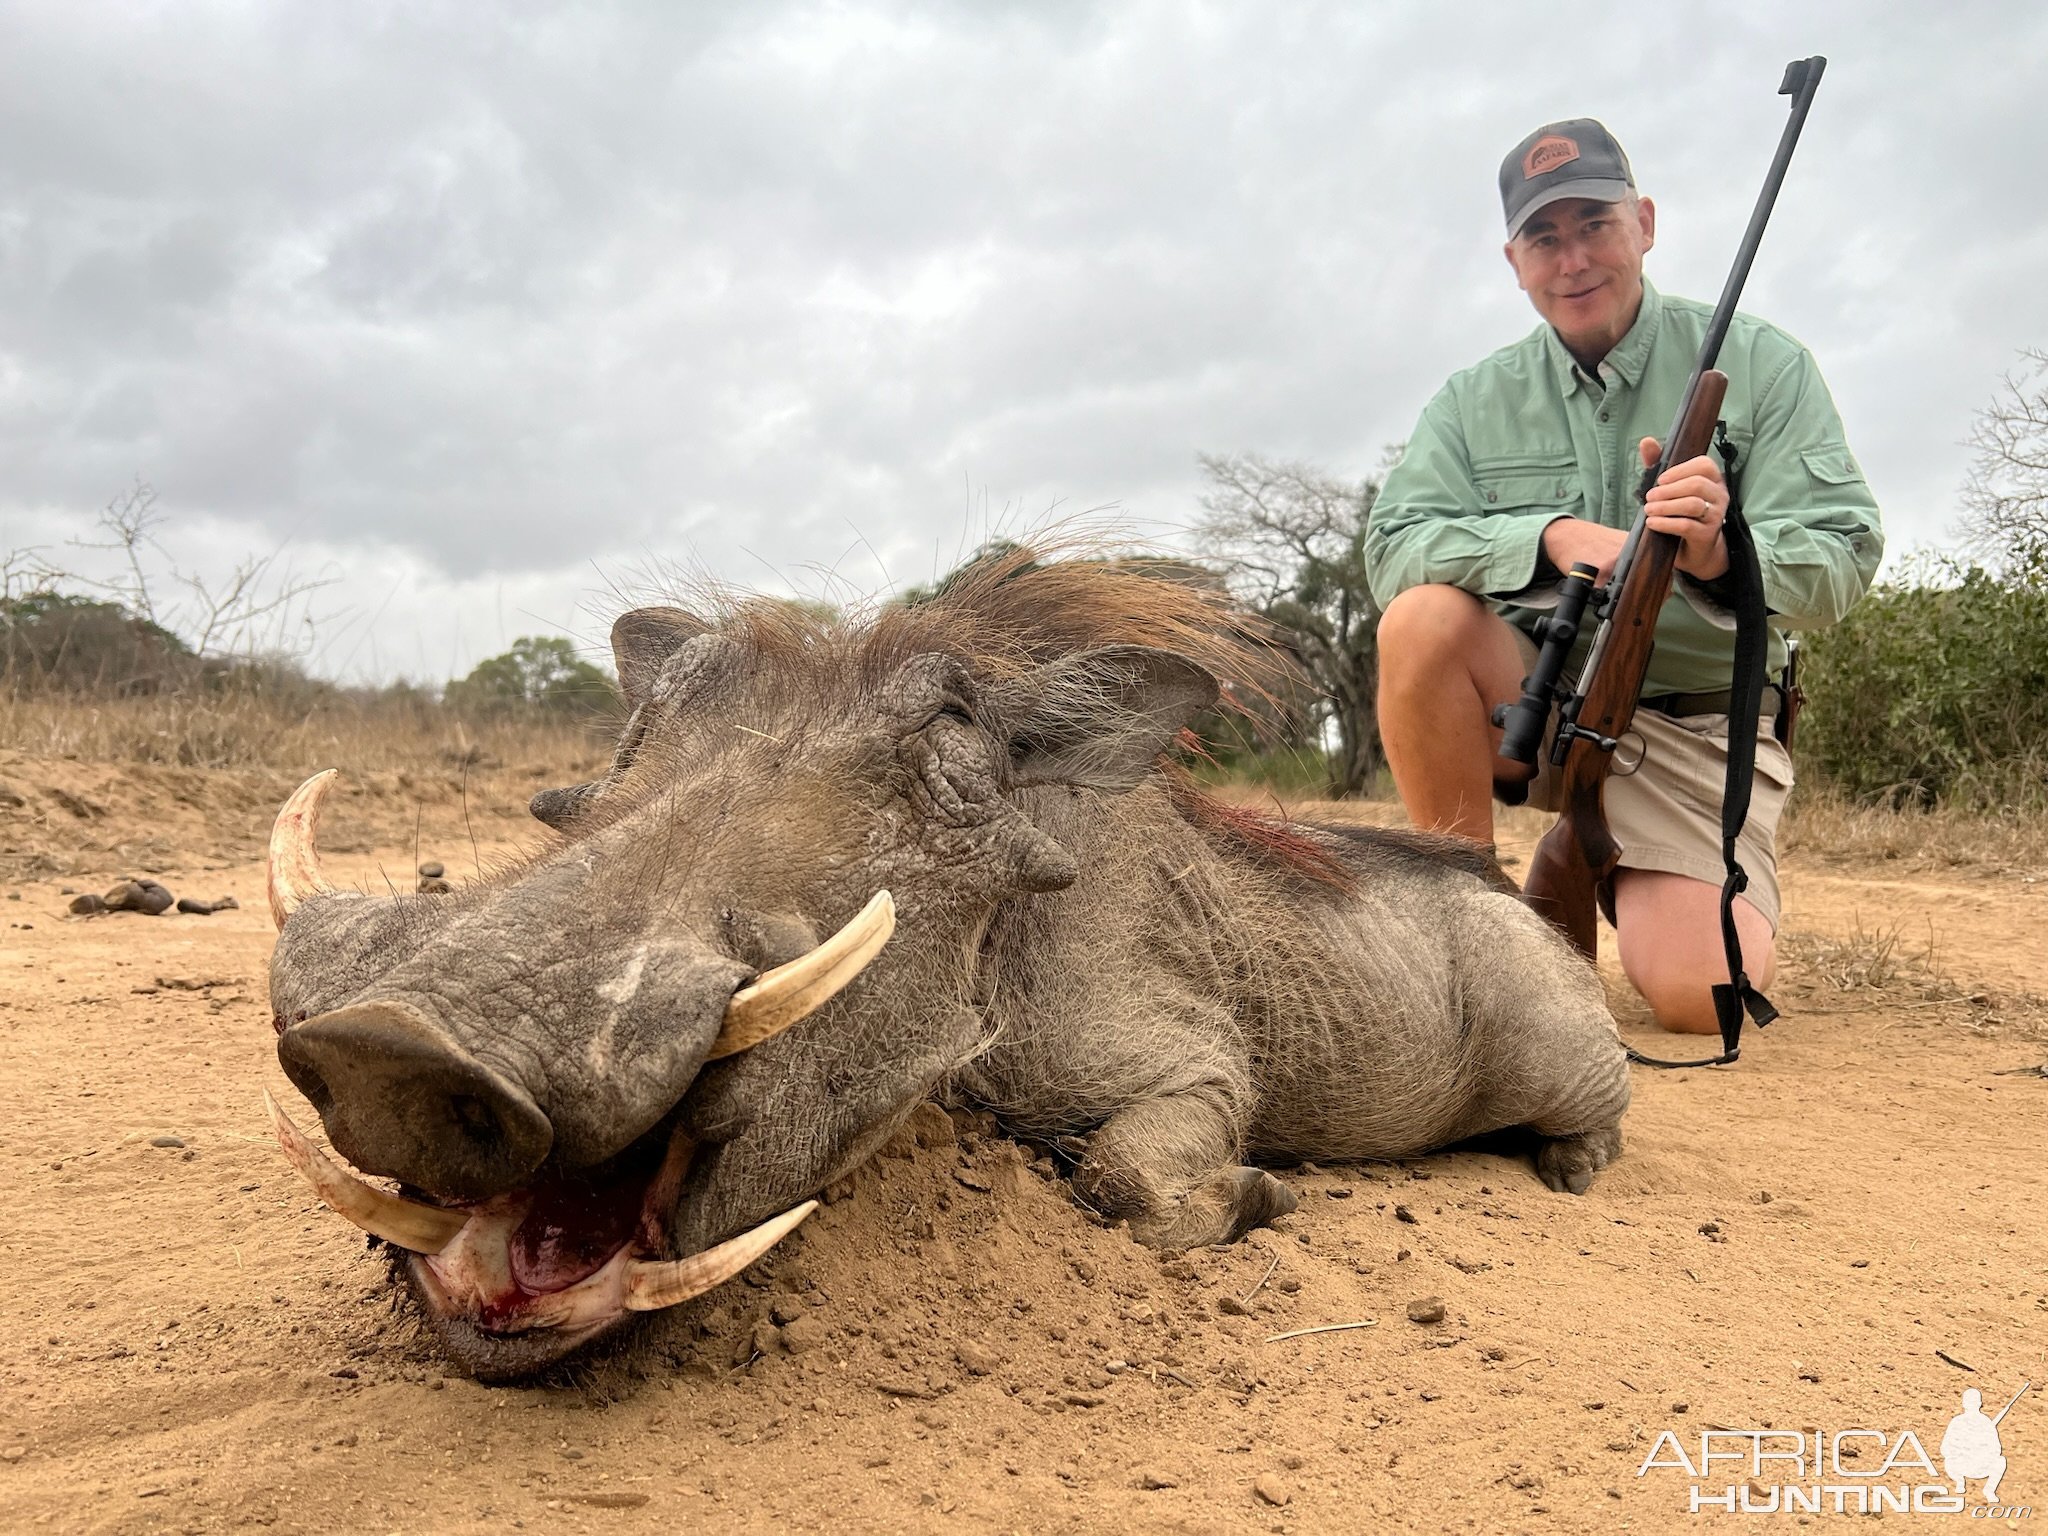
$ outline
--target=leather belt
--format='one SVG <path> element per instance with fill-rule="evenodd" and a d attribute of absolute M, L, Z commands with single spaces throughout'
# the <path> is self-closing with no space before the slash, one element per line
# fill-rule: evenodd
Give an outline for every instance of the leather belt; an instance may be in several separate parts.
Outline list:
<path fill-rule="evenodd" d="M 1728 713 L 1732 696 L 1727 689 L 1714 692 L 1680 693 L 1641 697 L 1637 707 L 1651 710 L 1672 718 L 1680 718 Z M 1781 705 L 1781 695 L 1777 685 L 1767 685 L 1761 702 L 1760 717 L 1767 718 L 1778 715 Z"/>

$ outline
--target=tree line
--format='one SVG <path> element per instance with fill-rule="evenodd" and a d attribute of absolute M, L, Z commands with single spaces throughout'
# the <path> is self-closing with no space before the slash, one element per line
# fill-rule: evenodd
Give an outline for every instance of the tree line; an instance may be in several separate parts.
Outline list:
<path fill-rule="evenodd" d="M 1803 719 L 1799 766 L 1862 799 L 2048 809 L 2048 352 L 2031 351 L 1974 421 L 1971 469 L 1962 491 L 1961 554 L 1909 558 L 1837 627 L 1803 637 L 1809 710 Z M 1207 755 L 1225 772 L 1277 781 L 1292 790 L 1357 796 L 1384 789 L 1375 710 L 1378 616 L 1365 579 L 1363 542 L 1392 449 L 1374 474 L 1356 479 L 1248 452 L 1199 458 L 1203 486 L 1192 528 L 1192 559 L 1147 564 L 1182 579 L 1220 586 L 1263 621 L 1299 662 L 1299 685 L 1200 722 Z M 140 556 L 157 541 L 155 493 L 141 484 L 105 509 L 99 545 L 122 556 L 116 577 L 81 583 L 27 552 L 0 553 L 0 688 L 12 696 L 38 692 L 102 696 L 233 688 L 299 695 L 335 688 L 306 676 L 281 646 L 250 643 L 307 618 L 306 599 L 321 585 L 254 559 L 214 586 L 171 570 L 183 601 L 161 605 Z M 562 636 L 525 636 L 441 689 L 442 703 L 463 716 L 515 715 L 597 721 L 621 710 L 614 680 Z M 943 592 L 957 571 L 897 599 L 916 603 Z M 1016 548 L 1000 541 L 971 555 L 965 565 Z"/>

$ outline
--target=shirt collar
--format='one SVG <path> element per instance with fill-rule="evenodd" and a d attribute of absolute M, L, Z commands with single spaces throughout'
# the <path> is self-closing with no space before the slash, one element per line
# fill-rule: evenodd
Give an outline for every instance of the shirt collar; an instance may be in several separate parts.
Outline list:
<path fill-rule="evenodd" d="M 1646 276 L 1643 281 L 1643 298 L 1637 316 L 1630 329 L 1601 364 L 1602 370 L 1609 370 L 1632 389 L 1640 383 L 1661 319 L 1661 298 Z M 1542 326 L 1549 355 L 1558 374 L 1560 385 L 1568 393 L 1578 391 L 1587 381 L 1587 376 L 1551 326 Z"/>

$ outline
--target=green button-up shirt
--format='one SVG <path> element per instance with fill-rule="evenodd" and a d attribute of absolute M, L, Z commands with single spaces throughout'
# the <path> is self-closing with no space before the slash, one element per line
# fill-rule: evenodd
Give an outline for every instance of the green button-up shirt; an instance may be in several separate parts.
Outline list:
<path fill-rule="evenodd" d="M 1372 595 L 1382 609 L 1409 586 L 1446 583 L 1481 595 L 1496 612 L 1527 631 L 1540 613 L 1513 600 L 1541 577 L 1556 579 L 1541 551 L 1542 530 L 1560 515 L 1627 529 L 1638 513 L 1639 441 L 1668 433 L 1711 315 L 1710 306 L 1658 294 L 1647 281 L 1637 321 L 1592 375 L 1581 368 L 1548 325 L 1453 377 L 1428 405 L 1371 511 L 1364 543 Z M 1740 505 L 1754 533 L 1772 622 L 1771 667 L 1784 663 L 1783 629 L 1825 626 L 1840 619 L 1870 585 L 1883 552 L 1880 515 L 1814 361 L 1799 343 L 1765 322 L 1737 313 L 1716 364 L 1731 380 L 1722 413 L 1735 451 Z M 1661 615 L 1644 694 L 1715 691 L 1729 687 L 1734 637 L 1676 587 Z"/>

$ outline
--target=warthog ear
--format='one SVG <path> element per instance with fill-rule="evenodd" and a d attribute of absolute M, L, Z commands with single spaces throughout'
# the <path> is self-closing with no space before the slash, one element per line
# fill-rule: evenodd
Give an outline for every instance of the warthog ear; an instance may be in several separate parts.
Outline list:
<path fill-rule="evenodd" d="M 1184 726 L 1217 700 L 1218 681 L 1199 664 L 1172 652 L 1137 646 L 1115 646 L 1081 652 L 1052 663 L 1021 683 L 1004 711 L 1017 787 L 1058 782 L 1114 792 L 1127 791 L 1141 782 Z"/>
<path fill-rule="evenodd" d="M 663 606 L 632 610 L 620 616 L 612 625 L 611 638 L 620 685 L 628 700 L 637 705 L 650 701 L 663 668 L 685 644 L 711 631 L 712 626 L 683 610 Z"/>

